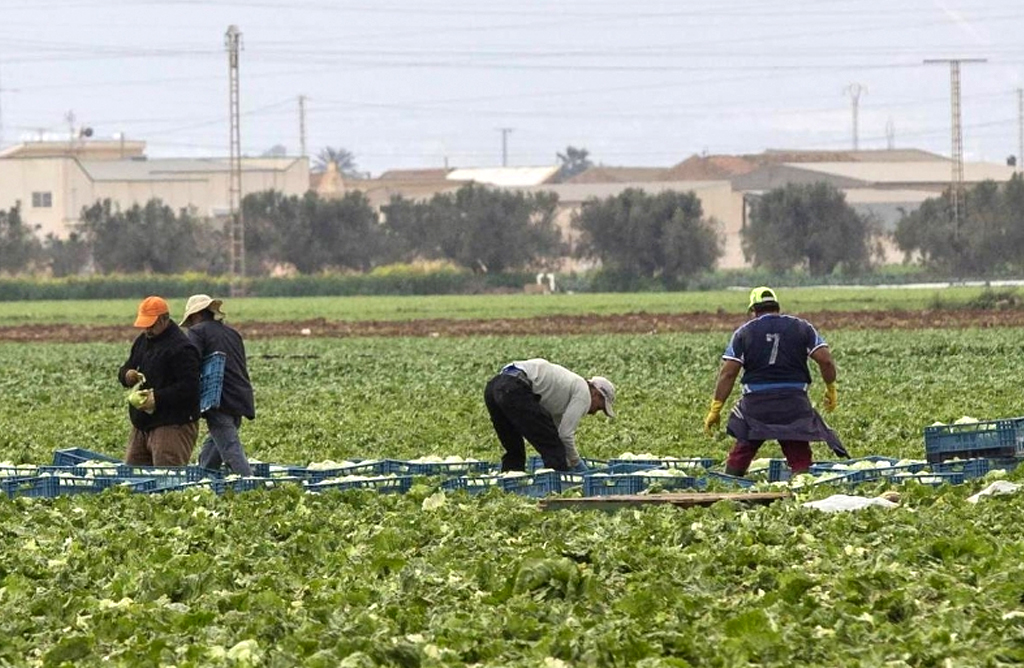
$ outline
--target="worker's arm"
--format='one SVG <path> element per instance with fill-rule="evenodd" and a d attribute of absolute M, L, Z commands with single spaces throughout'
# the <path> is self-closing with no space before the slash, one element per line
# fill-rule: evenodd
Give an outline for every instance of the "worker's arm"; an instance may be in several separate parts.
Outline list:
<path fill-rule="evenodd" d="M 730 359 L 724 360 L 720 369 L 711 406 L 704 422 L 705 433 L 711 435 L 713 429 L 720 424 L 720 415 L 725 401 L 731 393 L 742 366 L 738 361 Z"/>
<path fill-rule="evenodd" d="M 828 347 L 823 345 L 813 350 L 810 356 L 818 365 L 821 373 L 822 378 L 826 385 L 825 394 L 823 402 L 823 406 L 826 412 L 832 412 L 838 405 L 836 381 L 837 377 L 837 369 Z"/>
<path fill-rule="evenodd" d="M 821 346 L 814 350 L 809 357 L 818 364 L 823 381 L 827 384 L 835 383 L 837 376 L 837 370 L 829 348 L 826 346 Z"/>
<path fill-rule="evenodd" d="M 714 400 L 724 402 L 730 395 L 736 381 L 742 368 L 741 364 L 734 360 L 724 360 L 719 372 L 714 394 Z"/>

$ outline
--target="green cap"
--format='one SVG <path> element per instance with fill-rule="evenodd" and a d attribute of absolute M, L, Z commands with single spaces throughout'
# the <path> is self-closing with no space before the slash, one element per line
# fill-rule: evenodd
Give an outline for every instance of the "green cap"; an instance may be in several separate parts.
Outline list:
<path fill-rule="evenodd" d="M 753 289 L 750 294 L 750 298 L 748 310 L 754 310 L 757 306 L 765 304 L 773 304 L 778 305 L 778 301 L 775 292 L 770 288 L 766 286 L 761 286 Z"/>

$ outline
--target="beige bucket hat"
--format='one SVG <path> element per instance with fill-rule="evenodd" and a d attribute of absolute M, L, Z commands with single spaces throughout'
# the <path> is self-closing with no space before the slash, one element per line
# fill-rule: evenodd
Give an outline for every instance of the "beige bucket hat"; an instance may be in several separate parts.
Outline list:
<path fill-rule="evenodd" d="M 183 326 L 190 316 L 207 309 L 215 312 L 215 319 L 223 318 L 224 314 L 221 310 L 223 301 L 219 299 L 214 299 L 208 295 L 204 294 L 195 294 L 188 298 L 182 320 L 180 321 L 179 326 Z"/>

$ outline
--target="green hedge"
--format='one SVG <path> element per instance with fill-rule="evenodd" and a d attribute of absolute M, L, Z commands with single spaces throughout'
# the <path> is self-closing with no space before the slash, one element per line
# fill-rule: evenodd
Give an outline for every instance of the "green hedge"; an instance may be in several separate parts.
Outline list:
<path fill-rule="evenodd" d="M 426 273 L 392 273 L 385 275 L 351 275 L 331 274 L 278 278 L 253 278 L 246 281 L 246 290 L 248 295 L 273 297 L 292 296 L 414 295 L 471 294 L 502 290 L 520 290 L 525 283 L 534 281 L 535 274 L 478 275 L 447 271 Z M 137 298 L 141 295 L 158 294 L 170 298 L 184 298 L 196 293 L 227 294 L 230 288 L 229 278 L 197 274 L 179 275 L 128 275 L 60 278 L 0 278 L 0 301 L 73 300 Z"/>
<path fill-rule="evenodd" d="M 273 278 L 263 277 L 247 279 L 247 295 L 268 297 L 475 294 L 499 291 L 519 292 L 525 284 L 535 282 L 536 273 L 478 274 L 448 269 L 427 271 L 390 268 L 386 271 L 358 275 L 340 274 L 323 274 Z M 769 285 L 777 287 L 901 284 L 924 282 L 957 282 L 970 279 L 935 275 L 911 268 L 892 266 L 861 275 L 836 275 L 817 277 L 798 272 L 779 275 L 755 270 L 726 270 L 693 278 L 687 284 L 667 286 L 655 279 L 643 279 L 611 272 L 597 271 L 579 274 L 559 274 L 555 281 L 559 290 L 577 292 L 658 292 L 674 290 L 700 291 L 721 289 L 733 286 Z M 16 277 L 0 279 L 0 301 L 119 299 L 134 299 L 146 294 L 158 294 L 171 298 L 183 298 L 196 293 L 229 294 L 230 279 L 200 274 L 176 275 L 116 275 L 85 277 L 51 278 Z"/>

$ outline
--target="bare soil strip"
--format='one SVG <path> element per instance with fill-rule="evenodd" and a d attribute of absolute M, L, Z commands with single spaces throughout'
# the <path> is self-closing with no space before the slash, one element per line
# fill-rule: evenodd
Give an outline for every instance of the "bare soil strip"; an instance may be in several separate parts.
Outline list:
<path fill-rule="evenodd" d="M 670 314 L 635 313 L 619 315 L 551 316 L 517 319 L 431 319 L 400 321 L 327 321 L 322 319 L 282 322 L 242 322 L 235 325 L 248 340 L 288 337 L 442 337 L 657 333 L 731 331 L 744 322 L 743 314 L 698 312 Z M 1024 310 L 929 310 L 925 311 L 829 311 L 795 314 L 808 319 L 823 332 L 843 329 L 880 330 L 899 329 L 1024 327 Z M 21 326 L 0 327 L 0 341 L 27 342 L 129 342 L 139 333 L 131 327 L 52 325 Z"/>

